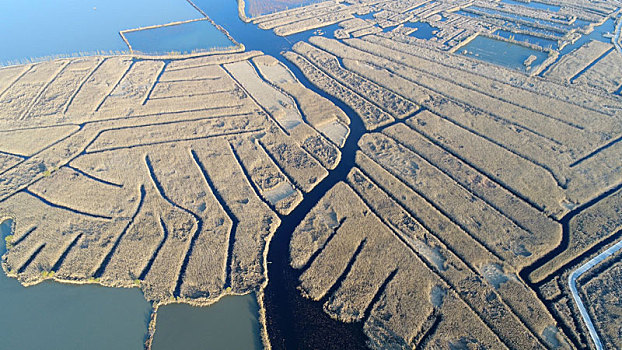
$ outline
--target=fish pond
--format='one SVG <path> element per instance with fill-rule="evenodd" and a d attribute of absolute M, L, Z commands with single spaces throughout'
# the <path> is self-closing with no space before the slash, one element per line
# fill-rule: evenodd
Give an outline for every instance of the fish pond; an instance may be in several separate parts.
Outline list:
<path fill-rule="evenodd" d="M 124 37 L 128 40 L 133 52 L 150 55 L 177 54 L 187 54 L 210 51 L 217 49 L 225 49 L 234 46 L 233 42 L 222 32 L 206 19 L 199 20 L 164 26 L 153 28 L 128 31 L 123 33 Z"/>
<path fill-rule="evenodd" d="M 457 53 L 466 56 L 471 57 L 498 65 L 525 72 L 530 71 L 529 67 L 525 66 L 524 62 L 532 55 L 537 58 L 529 66 L 536 67 L 539 65 L 548 57 L 548 53 L 539 51 L 520 45 L 491 38 L 483 36 L 478 36 L 458 49 Z"/>

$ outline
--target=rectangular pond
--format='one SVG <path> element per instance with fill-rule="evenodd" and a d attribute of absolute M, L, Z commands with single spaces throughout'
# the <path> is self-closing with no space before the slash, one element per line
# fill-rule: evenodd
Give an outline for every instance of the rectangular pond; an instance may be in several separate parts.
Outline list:
<path fill-rule="evenodd" d="M 462 55 L 475 58 L 481 60 L 498 65 L 525 72 L 531 71 L 523 64 L 530 55 L 535 55 L 536 60 L 531 63 L 531 67 L 537 67 L 548 57 L 548 53 L 539 51 L 520 45 L 482 36 L 480 35 L 465 45 L 459 48 L 457 52 Z"/>
<path fill-rule="evenodd" d="M 513 21 L 504 21 L 503 26 L 507 28 L 511 28 L 527 30 L 531 32 L 543 34 L 553 36 L 563 37 L 565 35 L 565 31 L 556 31 L 539 28 L 533 24 L 532 26 L 525 24 L 520 24 Z M 477 18 L 481 18 L 481 15 L 466 11 L 462 10 L 454 12 L 457 14 L 466 17 Z"/>
<path fill-rule="evenodd" d="M 533 18 L 531 17 L 513 13 L 499 10 L 501 9 L 494 9 L 474 6 L 470 6 L 469 8 L 477 11 L 502 18 L 509 21 L 516 20 L 553 27 L 566 30 L 573 28 L 577 26 L 580 26 L 581 22 L 574 22 L 568 25 L 567 24 L 559 23 L 537 18 Z"/>
<path fill-rule="evenodd" d="M 198 20 L 178 24 L 162 26 L 156 28 L 133 30 L 122 33 L 128 41 L 134 52 L 151 55 L 159 55 L 175 53 L 178 54 L 188 54 L 198 52 L 204 52 L 216 49 L 223 49 L 235 46 L 233 42 L 221 31 L 217 28 L 208 20 Z"/>
<path fill-rule="evenodd" d="M 78 53 L 91 54 L 99 52 L 121 52 L 129 50 L 118 33 L 123 30 L 201 18 L 201 14 L 185 0 L 134 0 L 130 1 L 116 0 L 58 0 L 54 1 L 44 0 L 14 1 L 0 1 L 0 31 L 3 35 L 0 51 L 0 65 L 59 55 L 66 56 Z"/>
<path fill-rule="evenodd" d="M 156 328 L 152 344 L 152 350 L 186 349 L 195 349 L 224 350 L 232 349 L 259 350 L 264 348 L 260 336 L 259 307 L 254 293 L 242 296 L 228 296 L 224 297 L 214 304 L 206 307 L 195 307 L 185 304 L 173 304 L 162 306 L 158 309 Z"/>

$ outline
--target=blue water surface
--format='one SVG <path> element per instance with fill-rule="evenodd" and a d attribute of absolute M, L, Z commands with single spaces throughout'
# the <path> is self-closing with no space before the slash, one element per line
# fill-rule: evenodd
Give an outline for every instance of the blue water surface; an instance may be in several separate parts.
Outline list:
<path fill-rule="evenodd" d="M 222 32 L 216 28 L 213 24 L 206 20 L 200 20 L 173 25 L 129 32 L 124 33 L 134 52 L 152 55 L 159 55 L 171 53 L 187 54 L 191 53 L 208 51 L 211 49 L 222 49 L 234 46 L 234 43 Z"/>
<path fill-rule="evenodd" d="M 527 2 L 518 1 L 512 0 L 501 0 L 501 2 L 507 4 L 523 6 L 528 7 L 535 9 L 544 10 L 552 12 L 557 12 L 559 11 L 561 7 L 557 5 L 549 4 L 542 3 L 533 1 Z"/>
<path fill-rule="evenodd" d="M 118 33 L 123 30 L 200 18 L 203 16 L 185 0 L 53 0 L 30 0 L 26 1 L 10 0 L 1 0 L 0 5 L 0 33 L 4 33 L 0 42 L 0 64 L 19 63 L 29 59 L 36 59 L 58 55 L 93 54 L 99 51 L 110 52 L 129 50 Z"/>
<path fill-rule="evenodd" d="M 420 39 L 424 39 L 428 40 L 434 37 L 434 31 L 439 30 L 438 28 L 432 26 L 426 22 L 416 22 L 408 22 L 404 24 L 405 27 L 418 29 L 409 35 Z"/>
<path fill-rule="evenodd" d="M 152 350 L 189 349 L 224 350 L 234 349 L 255 350 L 263 350 L 263 344 L 261 339 L 259 317 L 259 306 L 254 293 L 242 296 L 226 296 L 211 306 L 203 307 L 196 307 L 185 304 L 173 304 L 160 307 L 158 311 L 156 330 L 152 345 Z"/>
<path fill-rule="evenodd" d="M 558 49 L 558 43 L 557 41 L 539 37 L 527 34 L 518 33 L 514 33 L 509 31 L 503 30 L 498 30 L 493 33 L 507 39 L 512 38 L 515 40 L 538 45 L 543 48 L 547 48 Z"/>

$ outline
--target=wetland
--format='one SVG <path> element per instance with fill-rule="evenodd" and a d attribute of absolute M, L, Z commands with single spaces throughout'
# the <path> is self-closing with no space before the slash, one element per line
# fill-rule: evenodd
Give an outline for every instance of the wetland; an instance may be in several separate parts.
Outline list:
<path fill-rule="evenodd" d="M 609 38 L 620 9 L 616 4 L 558 4 L 503 2 L 398 1 L 229 3 L 213 0 L 180 1 L 183 9 L 168 17 L 108 30 L 117 39 L 124 37 L 138 57 L 126 54 L 64 59 L 0 68 L 0 215 L 13 219 L 2 224 L 9 248 L 2 252 L 7 293 L 25 298 L 31 293 L 49 293 L 33 315 L 23 302 L 14 304 L 7 319 L 59 317 L 80 331 L 62 335 L 61 347 L 80 347 L 82 326 L 94 324 L 78 311 L 92 310 L 120 329 L 112 347 L 166 349 L 182 344 L 189 348 L 319 348 L 591 348 L 591 329 L 578 315 L 589 312 L 599 332 L 612 312 L 597 301 L 578 311 L 568 279 L 572 272 L 619 241 L 622 132 L 619 57 Z M 595 282 L 578 281 L 588 289 L 619 288 L 606 277 L 615 260 L 585 274 Z M 53 51 L 5 58 L 4 63 L 78 53 Z M 6 333 L 9 344 L 22 344 L 23 332 Z M 85 305 L 83 300 L 110 307 L 102 312 Z"/>

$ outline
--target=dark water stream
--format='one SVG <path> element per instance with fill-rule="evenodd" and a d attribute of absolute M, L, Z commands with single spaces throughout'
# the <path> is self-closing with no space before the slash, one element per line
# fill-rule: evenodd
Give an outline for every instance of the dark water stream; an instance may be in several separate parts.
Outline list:
<path fill-rule="evenodd" d="M 358 141 L 365 131 L 363 123 L 348 106 L 311 84 L 294 65 L 281 56 L 281 52 L 289 50 L 296 41 L 306 40 L 314 34 L 312 30 L 284 38 L 277 36 L 271 31 L 262 30 L 253 25 L 238 20 L 236 8 L 229 3 L 216 0 L 194 0 L 195 4 L 205 11 L 214 21 L 226 28 L 235 40 L 245 45 L 247 50 L 260 50 L 281 60 L 306 87 L 330 100 L 347 113 L 351 121 L 351 130 L 342 152 L 341 162 L 324 180 L 309 193 L 305 194 L 302 202 L 287 216 L 281 218 L 282 222 L 275 234 L 269 248 L 268 258 L 269 264 L 268 276 L 269 282 L 265 291 L 265 303 L 267 319 L 267 329 L 273 349 L 358 349 L 365 348 L 366 337 L 363 332 L 361 323 L 346 324 L 332 319 L 323 311 L 323 304 L 303 298 L 297 289 L 300 272 L 289 266 L 289 242 L 295 228 L 327 191 L 340 181 L 345 180 L 347 174 L 354 165 L 354 159 Z M 330 37 L 338 27 L 334 25 L 322 29 Z"/>

